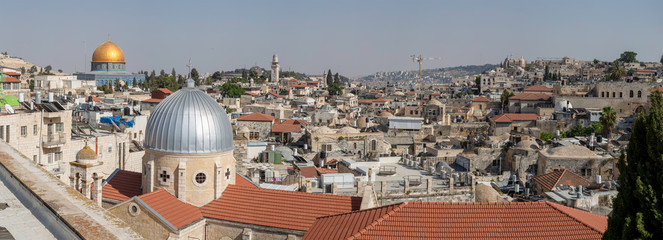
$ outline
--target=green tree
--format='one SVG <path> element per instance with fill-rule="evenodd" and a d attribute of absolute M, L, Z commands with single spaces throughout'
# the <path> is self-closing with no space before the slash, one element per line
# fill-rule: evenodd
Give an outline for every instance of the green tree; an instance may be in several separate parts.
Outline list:
<path fill-rule="evenodd" d="M 648 115 L 641 114 L 636 117 L 625 155 L 623 151 L 617 163 L 620 174 L 619 179 L 618 194 L 613 203 L 613 211 L 608 220 L 608 227 L 602 239 L 663 239 L 663 229 L 661 225 L 663 221 L 663 178 L 661 174 L 663 170 L 663 95 L 657 91 L 651 95 L 651 107 Z"/>
<path fill-rule="evenodd" d="M 624 51 L 617 60 L 618 61 L 626 63 L 633 63 L 638 62 L 636 58 L 637 54 L 637 53 L 630 51 Z"/>
<path fill-rule="evenodd" d="M 329 95 L 341 95 L 343 91 L 343 87 L 340 84 L 336 83 L 331 83 L 333 84 L 329 84 L 327 90 L 328 88 Z"/>
<path fill-rule="evenodd" d="M 333 82 L 333 76 L 331 70 L 329 69 L 327 74 L 326 77 L 326 83 L 328 86 L 332 84 Z"/>
<path fill-rule="evenodd" d="M 481 89 L 481 76 L 476 76 L 475 79 L 475 84 L 477 88 L 477 90 L 478 88 L 480 93 Z"/>
<path fill-rule="evenodd" d="M 504 109 L 509 105 L 509 98 L 515 95 L 514 94 L 513 92 L 510 92 L 506 89 L 504 89 L 504 90 L 500 97 L 502 105 L 502 109 L 504 113 Z"/>
<path fill-rule="evenodd" d="M 550 80 L 551 76 L 549 69 L 549 67 L 547 64 L 544 69 L 544 81 L 546 81 Z"/>
<path fill-rule="evenodd" d="M 242 69 L 242 79 L 248 80 L 248 74 L 246 70 L 247 69 Z"/>
<path fill-rule="evenodd" d="M 553 135 L 550 133 L 545 132 L 541 132 L 540 134 L 540 138 L 542 141 L 546 141 L 552 139 Z"/>
<path fill-rule="evenodd" d="M 137 81 L 135 77 L 134 76 L 132 83 L 132 87 L 136 87 L 137 85 Z"/>
<path fill-rule="evenodd" d="M 222 75 L 220 71 L 217 71 L 213 73 L 211 77 L 213 79 L 216 81 L 216 80 L 220 80 L 222 79 Z"/>
<path fill-rule="evenodd" d="M 174 68 L 172 68 L 171 72 L 171 76 L 176 77 L 177 76 L 176 72 Z"/>
<path fill-rule="evenodd" d="M 120 81 L 119 79 L 116 79 L 112 82 L 114 82 L 114 91 L 119 91 L 121 90 L 121 86 Z"/>
<path fill-rule="evenodd" d="M 663 56 L 662 54 L 660 61 L 661 64 L 663 64 Z"/>
<path fill-rule="evenodd" d="M 190 77 L 192 79 L 196 82 L 197 85 L 201 84 L 199 83 L 199 79 L 200 77 L 198 72 L 196 68 L 192 68 L 191 70 Z"/>
<path fill-rule="evenodd" d="M 616 81 L 618 81 L 622 79 L 626 74 L 627 73 L 625 69 L 619 60 L 614 60 L 616 61 L 613 61 L 612 65 L 609 70 L 609 74 L 608 76 L 609 80 Z"/>
<path fill-rule="evenodd" d="M 596 59 L 594 59 L 593 62 L 595 65 L 601 62 L 599 61 L 601 60 Z"/>
<path fill-rule="evenodd" d="M 221 93 L 222 94 L 228 97 L 235 98 L 239 97 L 246 92 L 245 91 L 245 90 L 238 85 L 233 83 L 228 82 L 220 86 L 219 89 Z"/>
<path fill-rule="evenodd" d="M 613 130 L 616 123 L 616 113 L 614 109 L 610 106 L 606 106 L 601 113 L 601 118 L 600 116 L 599 122 L 601 123 L 603 132 L 605 136 L 609 137 Z"/>
<path fill-rule="evenodd" d="M 48 65 L 43 69 L 47 72 L 45 73 L 50 73 L 52 69 L 52 66 L 50 65 Z"/>
<path fill-rule="evenodd" d="M 337 72 L 334 76 L 334 83 L 339 84 L 340 84 L 340 80 L 339 75 Z"/>
<path fill-rule="evenodd" d="M 161 69 L 160 74 L 158 75 L 162 76 L 166 75 L 165 70 Z"/>

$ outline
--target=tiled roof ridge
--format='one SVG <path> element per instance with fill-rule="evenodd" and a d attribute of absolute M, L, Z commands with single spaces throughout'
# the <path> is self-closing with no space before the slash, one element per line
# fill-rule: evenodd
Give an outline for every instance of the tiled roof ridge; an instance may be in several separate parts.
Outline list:
<path fill-rule="evenodd" d="M 553 185 L 552 188 L 553 189 L 555 188 L 564 175 L 568 170 L 565 167 L 562 171 L 562 172 Z"/>
<path fill-rule="evenodd" d="M 259 188 L 261 188 L 259 184 L 258 186 L 258 184 L 254 182 L 250 179 L 242 174 L 238 173 L 236 173 L 236 174 L 249 182 Z"/>
<path fill-rule="evenodd" d="M 547 201 L 545 201 L 546 204 L 563 214 L 575 220 L 585 226 L 597 232 L 602 235 L 603 235 L 604 232 L 587 223 L 580 218 L 578 218 L 575 216 L 567 212 L 566 209 L 560 208 L 562 207 L 566 207 L 564 206 Z M 577 209 L 580 211 L 583 211 L 581 210 Z"/>
<path fill-rule="evenodd" d="M 359 237 L 371 228 L 375 227 L 375 226 L 391 216 L 392 215 L 407 205 L 408 205 L 408 202 L 403 202 L 398 204 L 395 208 L 390 211 L 374 221 L 370 224 L 353 235 L 347 238 L 348 240 L 355 239 Z"/>
<path fill-rule="evenodd" d="M 318 219 L 322 219 L 327 218 L 340 216 L 363 212 L 376 210 L 377 209 L 386 208 L 394 206 L 403 204 L 402 202 L 400 203 L 396 203 L 382 206 L 378 207 L 359 210 L 347 212 L 336 214 L 329 215 L 318 217 L 316 218 Z"/>
<path fill-rule="evenodd" d="M 254 191 L 263 191 L 282 194 L 297 195 L 303 196 L 303 195 L 316 197 L 320 197 L 339 200 L 342 199 L 350 199 L 354 197 L 350 196 L 346 196 L 329 194 L 314 193 L 311 193 L 295 191 L 290 191 L 274 189 L 261 188 L 257 189 L 244 186 L 241 186 L 235 185 L 233 186 L 241 190 Z"/>

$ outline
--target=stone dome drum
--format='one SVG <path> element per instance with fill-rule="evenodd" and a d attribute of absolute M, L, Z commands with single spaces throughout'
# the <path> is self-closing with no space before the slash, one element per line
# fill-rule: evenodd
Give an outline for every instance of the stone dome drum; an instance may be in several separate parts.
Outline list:
<path fill-rule="evenodd" d="M 189 84 L 189 87 L 183 88 L 169 96 L 156 106 L 147 122 L 144 146 L 149 149 L 160 152 L 193 154 L 204 153 L 214 153 L 230 151 L 234 148 L 232 128 L 225 110 L 208 95 Z"/>

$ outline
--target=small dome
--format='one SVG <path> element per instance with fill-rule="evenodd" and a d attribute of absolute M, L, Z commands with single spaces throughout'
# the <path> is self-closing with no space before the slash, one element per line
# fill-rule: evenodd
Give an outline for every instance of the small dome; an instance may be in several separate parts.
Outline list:
<path fill-rule="evenodd" d="M 247 126 L 243 126 L 239 128 L 238 131 L 240 133 L 246 133 L 250 132 L 250 130 Z"/>
<path fill-rule="evenodd" d="M 367 126 L 367 122 L 370 121 L 366 118 L 368 117 L 361 117 L 357 119 L 357 127 L 361 128 L 365 128 Z"/>
<path fill-rule="evenodd" d="M 336 133 L 343 134 L 351 134 L 360 133 L 360 131 L 354 128 L 346 126 L 338 130 Z"/>
<path fill-rule="evenodd" d="M 571 145 L 562 146 L 553 148 L 551 148 L 546 151 L 547 155 L 554 157 L 579 158 L 595 158 L 599 156 L 589 149 L 583 146 L 575 145 L 571 144 Z"/>
<path fill-rule="evenodd" d="M 392 117 L 393 115 L 392 113 L 385 111 L 382 112 L 378 115 L 381 117 Z"/>
<path fill-rule="evenodd" d="M 355 95 L 349 92 L 345 93 L 341 96 L 348 98 L 356 96 Z"/>
<path fill-rule="evenodd" d="M 88 145 L 85 145 L 76 155 L 76 161 L 82 163 L 88 163 L 92 161 L 90 160 L 95 160 L 97 159 L 97 155 L 95 151 L 91 149 Z"/>
<path fill-rule="evenodd" d="M 122 49 L 111 41 L 106 41 L 97 47 L 93 54 L 92 58 L 92 62 L 104 62 L 121 63 L 125 63 L 124 55 Z"/>
<path fill-rule="evenodd" d="M 230 151 L 234 148 L 232 128 L 228 117 L 224 109 L 206 93 L 192 87 L 187 87 L 179 90 L 166 98 L 156 106 L 148 120 L 146 128 L 144 146 L 149 149 L 162 152 L 177 153 L 213 153 Z"/>
<path fill-rule="evenodd" d="M 312 133 L 317 134 L 334 134 L 335 132 L 335 131 L 326 126 L 322 126 L 322 127 L 315 128 L 311 130 Z"/>
<path fill-rule="evenodd" d="M 405 93 L 401 92 L 402 91 L 398 91 L 392 94 L 395 96 L 405 96 Z"/>
<path fill-rule="evenodd" d="M 520 141 L 516 146 L 517 149 L 532 150 L 534 150 L 539 149 L 539 145 L 534 141 L 530 140 L 523 140 L 525 141 Z"/>

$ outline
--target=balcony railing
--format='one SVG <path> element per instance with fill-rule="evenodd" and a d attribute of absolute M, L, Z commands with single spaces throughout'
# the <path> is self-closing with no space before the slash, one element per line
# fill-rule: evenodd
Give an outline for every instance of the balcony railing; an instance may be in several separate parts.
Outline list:
<path fill-rule="evenodd" d="M 57 147 L 64 144 L 66 141 L 66 135 L 64 132 L 60 132 L 62 133 L 48 134 L 43 136 L 42 142 L 42 146 L 47 148 L 52 147 Z"/>

